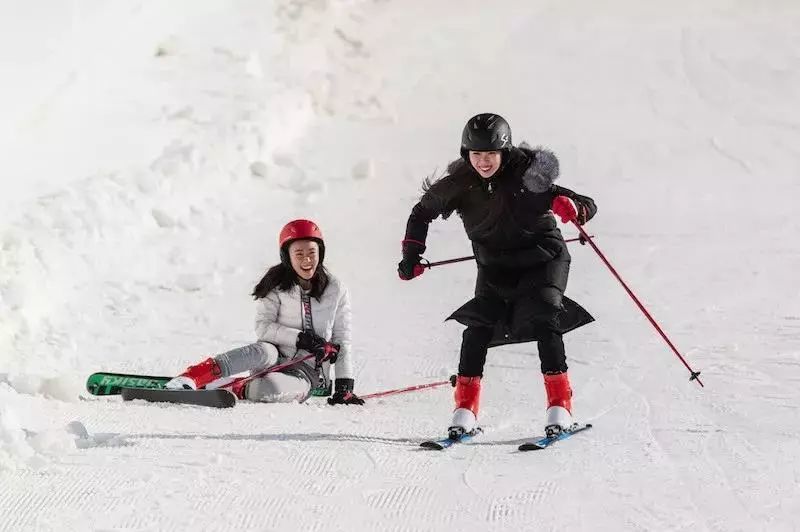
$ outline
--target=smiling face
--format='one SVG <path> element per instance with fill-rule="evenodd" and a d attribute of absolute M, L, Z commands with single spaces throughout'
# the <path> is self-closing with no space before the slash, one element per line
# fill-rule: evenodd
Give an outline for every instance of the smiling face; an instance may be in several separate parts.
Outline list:
<path fill-rule="evenodd" d="M 290 244 L 288 251 L 292 267 L 295 272 L 301 279 L 308 280 L 312 279 L 319 264 L 319 247 L 317 242 L 312 240 L 296 240 Z"/>
<path fill-rule="evenodd" d="M 469 151 L 469 161 L 482 178 L 490 178 L 497 172 L 500 167 L 502 156 L 501 151 Z"/>

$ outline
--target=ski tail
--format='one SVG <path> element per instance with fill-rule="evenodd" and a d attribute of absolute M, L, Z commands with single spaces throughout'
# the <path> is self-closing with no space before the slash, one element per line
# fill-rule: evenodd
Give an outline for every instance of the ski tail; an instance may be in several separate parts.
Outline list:
<path fill-rule="evenodd" d="M 474 437 L 483 432 L 481 428 L 477 427 L 472 432 L 461 434 L 455 437 L 448 436 L 448 437 L 436 440 L 431 440 L 425 441 L 420 444 L 420 447 L 432 450 L 444 450 L 458 443 L 465 443 L 473 439 Z"/>
<path fill-rule="evenodd" d="M 100 372 L 91 374 L 87 379 L 86 384 L 86 389 L 90 394 L 100 396 L 119 395 L 123 388 L 162 389 L 164 386 L 172 377 L 162 376 L 153 376 L 134 374 Z"/>
<path fill-rule="evenodd" d="M 224 389 L 204 390 L 178 390 L 156 389 L 134 388 L 123 388 L 121 394 L 124 401 L 128 401 L 140 399 L 148 402 L 182 404 L 201 406 L 216 408 L 229 408 L 235 406 L 237 401 L 236 396 L 228 390 Z"/>
<path fill-rule="evenodd" d="M 546 448 L 557 442 L 568 438 L 576 434 L 592 428 L 592 424 L 575 424 L 569 429 L 563 431 L 559 434 L 551 437 L 546 436 L 530 442 L 524 443 L 517 448 L 521 451 L 541 450 Z"/>

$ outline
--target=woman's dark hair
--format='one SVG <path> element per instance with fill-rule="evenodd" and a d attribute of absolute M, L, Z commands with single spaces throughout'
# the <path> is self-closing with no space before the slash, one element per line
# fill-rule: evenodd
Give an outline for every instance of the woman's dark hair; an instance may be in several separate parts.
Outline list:
<path fill-rule="evenodd" d="M 251 295 L 256 299 L 264 298 L 268 293 L 277 288 L 280 291 L 289 291 L 298 281 L 298 277 L 290 264 L 286 264 L 282 262 L 268 269 L 264 276 L 255 286 Z M 311 280 L 311 288 L 310 295 L 319 301 L 329 283 L 329 274 L 322 264 L 320 264 Z"/>

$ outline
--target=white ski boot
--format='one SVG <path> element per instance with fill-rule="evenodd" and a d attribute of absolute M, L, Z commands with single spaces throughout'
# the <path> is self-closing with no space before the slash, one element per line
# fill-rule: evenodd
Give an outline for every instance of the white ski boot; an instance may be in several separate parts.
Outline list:
<path fill-rule="evenodd" d="M 187 376 L 181 375 L 173 378 L 164 385 L 165 389 L 176 390 L 184 390 L 188 389 L 192 390 L 196 390 L 197 386 L 194 380 Z"/>
<path fill-rule="evenodd" d="M 545 435 L 548 437 L 553 437 L 558 436 L 562 432 L 570 429 L 573 425 L 573 421 L 571 413 L 565 408 L 561 406 L 552 406 L 547 409 L 546 418 Z"/>
<path fill-rule="evenodd" d="M 450 438 L 457 439 L 464 434 L 472 432 L 477 427 L 477 420 L 475 414 L 470 410 L 466 408 L 457 408 L 454 412 L 450 426 L 448 428 L 448 434 Z"/>

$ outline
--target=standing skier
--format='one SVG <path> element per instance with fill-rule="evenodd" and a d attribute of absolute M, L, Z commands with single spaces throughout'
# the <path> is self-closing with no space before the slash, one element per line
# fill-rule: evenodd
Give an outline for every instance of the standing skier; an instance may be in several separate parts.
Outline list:
<path fill-rule="evenodd" d="M 453 439 L 476 428 L 482 375 L 488 348 L 504 344 L 537 341 L 547 399 L 546 430 L 548 437 L 572 426 L 571 390 L 562 335 L 594 320 L 587 311 L 564 295 L 571 258 L 552 212 L 558 214 L 565 221 L 575 218 L 583 225 L 594 216 L 597 209 L 592 199 L 553 184 L 559 173 L 558 160 L 552 152 L 542 148 L 532 149 L 526 145 L 513 146 L 510 126 L 497 114 L 480 114 L 469 119 L 462 132 L 461 158 L 449 164 L 446 175 L 433 183 L 426 181 L 424 194 L 414 207 L 408 220 L 398 272 L 401 279 L 409 280 L 425 272 L 420 257 L 425 250 L 429 224 L 440 215 L 445 219 L 455 211 L 461 218 L 475 255 L 478 269 L 474 298 L 449 316 L 467 327 L 463 334 L 455 395 L 455 408 L 448 432 Z"/>
<path fill-rule="evenodd" d="M 292 221 L 284 226 L 279 235 L 280 263 L 270 268 L 255 287 L 252 295 L 257 301 L 255 328 L 259 341 L 204 360 L 165 384 L 170 389 L 201 388 L 217 380 L 244 372 L 261 370 L 277 363 L 313 354 L 315 358 L 236 386 L 232 391 L 241 399 L 268 402 L 304 401 L 311 395 L 330 395 L 330 364 L 335 363 L 335 393 L 327 400 L 331 404 L 364 404 L 353 392 L 354 386 L 351 351 L 351 312 L 348 292 L 343 284 L 323 267 L 325 248 L 322 232 L 314 222 L 300 219 Z"/>

